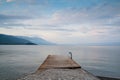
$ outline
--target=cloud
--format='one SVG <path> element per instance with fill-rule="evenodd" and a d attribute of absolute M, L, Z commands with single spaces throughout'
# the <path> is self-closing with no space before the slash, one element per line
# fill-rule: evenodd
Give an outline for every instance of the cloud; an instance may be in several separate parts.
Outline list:
<path fill-rule="evenodd" d="M 15 16 L 15 15 L 4 15 L 4 14 L 0 14 L 0 27 L 4 27 L 4 28 L 13 28 L 13 27 L 25 27 L 25 26 L 28 26 L 28 25 L 24 25 L 25 24 L 19 23 L 20 21 L 22 21 L 22 20 L 28 20 L 31 19 L 32 17 L 28 17 L 28 16 L 17 16 L 17 15 Z M 30 26 L 30 25 L 29 25 Z"/>
<path fill-rule="evenodd" d="M 0 14 L 0 20 L 4 20 L 15 19 L 30 19 L 30 17 L 26 16 L 21 16 L 9 15 Z"/>
<path fill-rule="evenodd" d="M 107 4 L 110 2 L 108 1 L 103 1 L 103 2 L 97 5 L 91 6 L 92 7 L 87 7 L 77 8 L 73 6 L 74 7 L 70 7 L 59 9 L 53 10 L 49 8 L 51 10 L 46 10 L 40 9 L 37 7 L 33 7 L 30 13 L 29 11 L 28 14 L 31 13 L 33 14 L 30 16 L 34 15 L 37 17 L 35 18 L 29 17 L 28 15 L 26 16 L 22 16 L 8 15 L 0 14 L 0 27 L 6 27 L 10 32 L 10 29 L 18 32 L 14 32 L 14 34 L 18 34 L 22 33 L 24 35 L 33 35 L 42 36 L 42 37 L 51 41 L 55 41 L 58 43 L 62 42 L 66 43 L 77 42 L 75 43 L 82 42 L 97 42 L 103 41 L 101 42 L 108 41 L 118 41 L 120 40 L 119 36 L 120 38 L 120 14 L 119 5 L 114 5 L 119 3 L 113 3 Z M 36 3 L 37 1 L 35 0 L 20 0 L 26 3 L 33 4 L 38 4 Z M 32 12 L 38 13 L 36 12 L 41 12 L 43 13 L 41 17 L 40 14 L 37 15 Z M 37 3 L 40 4 L 41 1 Z M 4 28 L 4 31 L 7 32 Z M 47 0 L 45 0 L 46 2 L 47 4 Z M 21 31 L 22 30 L 24 31 Z"/>
<path fill-rule="evenodd" d="M 6 0 L 6 2 L 13 2 L 15 0 Z"/>
<path fill-rule="evenodd" d="M 48 2 L 48 0 L 6 0 L 6 2 L 16 2 L 16 4 L 22 4 L 35 5 L 46 5 Z"/>
<path fill-rule="evenodd" d="M 67 10 L 59 11 L 53 14 L 53 21 L 54 23 L 63 24 L 71 24 L 69 23 L 74 24 L 78 23 L 81 24 L 86 24 L 84 23 L 91 24 L 99 24 L 97 25 L 108 23 L 108 24 L 111 23 L 115 22 L 115 20 L 118 21 L 120 21 L 115 19 L 120 19 L 118 18 L 120 17 L 116 16 L 120 14 L 120 12 L 118 8 L 113 8 L 110 6 L 99 6 L 101 7 L 96 7 L 92 8 L 89 10 L 85 8 L 84 9 L 76 10 L 72 10 L 74 9 Z"/>
<path fill-rule="evenodd" d="M 43 28 L 47 30 L 60 30 L 67 31 L 68 28 L 68 32 L 71 28 L 74 31 L 79 30 L 84 33 L 88 33 L 86 32 L 95 28 L 98 28 L 99 30 L 99 27 L 105 28 L 119 26 L 120 20 L 120 15 L 119 17 L 120 12 L 118 7 L 112 7 L 108 5 L 98 5 L 100 6 L 96 6 L 89 9 L 88 8 L 76 9 L 71 8 L 62 10 L 58 10 L 53 13 L 50 17 L 40 17 L 36 19 L 28 19 L 16 22 L 19 24 L 28 25 L 32 25 L 29 27 L 34 27 L 31 29 L 37 29 L 42 28 L 43 30 Z"/>

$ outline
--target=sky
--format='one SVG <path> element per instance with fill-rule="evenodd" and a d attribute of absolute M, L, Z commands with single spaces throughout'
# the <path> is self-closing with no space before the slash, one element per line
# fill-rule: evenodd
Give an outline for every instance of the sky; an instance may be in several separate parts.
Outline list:
<path fill-rule="evenodd" d="M 120 42 L 120 0 L 0 0 L 0 34 L 6 34 L 11 35 L 22 36 L 37 37 L 45 39 L 45 40 L 60 44 L 71 44 L 90 43 L 101 43 L 110 42 L 108 43 L 115 42 Z"/>

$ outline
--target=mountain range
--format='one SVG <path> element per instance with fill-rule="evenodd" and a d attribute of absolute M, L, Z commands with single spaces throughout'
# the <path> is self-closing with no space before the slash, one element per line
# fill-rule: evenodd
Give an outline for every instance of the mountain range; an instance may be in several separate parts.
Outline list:
<path fill-rule="evenodd" d="M 0 45 L 59 45 L 54 43 L 53 43 L 41 38 L 35 37 L 21 36 L 5 35 L 7 34 L 0 34 Z M 87 43 L 79 44 L 81 43 L 76 44 L 75 45 L 73 41 L 73 44 L 58 44 L 61 45 L 73 45 L 88 46 L 120 46 L 120 42 L 106 42 L 92 43 Z"/>
<path fill-rule="evenodd" d="M 4 34 L 0 34 L 0 45 L 38 45 L 36 44 L 43 45 L 52 45 L 55 43 L 52 43 L 41 38 L 33 37 L 19 36 L 8 35 Z"/>

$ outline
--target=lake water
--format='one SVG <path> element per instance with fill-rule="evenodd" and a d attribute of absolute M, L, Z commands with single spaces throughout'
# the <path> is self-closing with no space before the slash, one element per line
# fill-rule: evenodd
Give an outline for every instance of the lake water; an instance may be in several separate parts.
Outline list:
<path fill-rule="evenodd" d="M 95 75 L 100 76 L 104 76 L 111 77 L 120 78 L 120 46 L 40 46 L 36 45 L 32 46 L 22 45 L 1 45 L 0 48 L 0 80 L 14 80 L 22 76 L 35 72 L 40 65 L 45 59 L 49 54 L 58 54 L 62 55 L 69 56 L 68 52 L 72 52 L 73 54 L 73 59 L 82 66 L 82 67 L 90 72 Z"/>

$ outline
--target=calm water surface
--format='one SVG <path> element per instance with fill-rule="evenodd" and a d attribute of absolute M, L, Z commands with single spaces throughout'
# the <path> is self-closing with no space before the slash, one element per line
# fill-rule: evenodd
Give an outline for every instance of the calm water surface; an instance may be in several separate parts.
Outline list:
<path fill-rule="evenodd" d="M 120 46 L 36 46 L 18 45 L 20 46 L 14 45 L 1 45 L 0 48 L 0 80 L 15 80 L 20 77 L 31 73 L 35 72 L 40 65 L 45 59 L 49 54 L 57 54 L 69 56 L 68 53 L 68 52 L 72 52 L 73 54 L 73 59 L 78 63 L 85 69 L 94 74 L 94 75 L 101 76 L 113 77 L 120 78 Z"/>

